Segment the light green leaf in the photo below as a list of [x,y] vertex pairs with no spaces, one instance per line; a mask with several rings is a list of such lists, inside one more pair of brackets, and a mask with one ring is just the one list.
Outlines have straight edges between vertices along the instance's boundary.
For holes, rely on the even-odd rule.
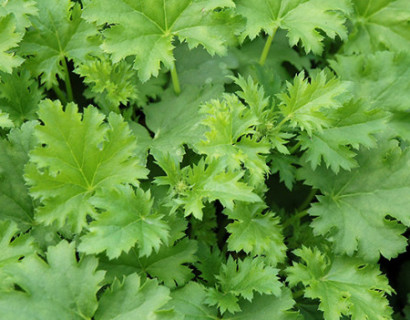
[[201,44],[211,55],[216,53],[220,55],[226,53],[226,46],[223,40],[231,38],[233,29],[230,24],[235,24],[236,19],[226,12],[217,12],[213,10],[235,6],[231,0],[169,0],[165,1],[159,0],[144,0],[137,3],[125,0],[121,0],[114,2],[107,0],[92,1],[88,0],[84,10],[84,15],[87,20],[95,22],[99,25],[109,24],[113,26],[104,30],[105,41],[103,47],[104,51],[111,54],[115,63],[128,56],[135,55],[134,68],[138,70],[140,79],[146,82],[152,75],[157,77],[161,62],[170,70],[173,66],[172,40],[177,37],[181,42],[186,41],[191,49]]
[[326,127],[330,126],[330,122],[325,112],[328,109],[336,109],[342,107],[342,103],[345,98],[345,94],[348,89],[348,83],[341,81],[334,77],[329,79],[324,70],[312,76],[312,80],[305,79],[304,72],[299,73],[294,79],[293,84],[287,82],[287,93],[281,93],[277,95],[280,100],[279,109],[284,118],[281,123],[285,123],[289,121],[292,128],[297,127],[311,135],[313,131],[319,131]]
[[406,250],[407,240],[401,235],[406,229],[402,224],[410,227],[410,197],[410,171],[408,170],[410,162],[410,154],[408,149],[402,150],[394,140],[389,142],[378,141],[380,147],[367,151],[361,151],[356,158],[360,167],[349,172],[344,171],[336,175],[324,166],[319,167],[314,171],[309,170],[306,166],[300,171],[300,177],[306,180],[306,183],[320,189],[323,195],[318,197],[319,202],[313,203],[309,211],[310,215],[318,217],[312,223],[315,233],[323,235],[334,244],[336,252],[351,255],[357,250],[359,254],[367,260],[377,261],[380,254],[389,259]]
[[31,22],[30,21],[29,16],[34,16],[38,14],[38,10],[36,6],[36,1],[30,0],[4,0],[0,5],[0,16],[6,16],[11,13],[14,17],[16,22],[16,31],[24,35],[26,28],[30,26]]
[[93,257],[86,257],[78,262],[76,261],[74,244],[69,244],[65,241],[61,241],[57,246],[47,248],[47,263],[37,255],[30,255],[17,264],[4,267],[4,271],[10,276],[15,284],[19,286],[21,290],[0,291],[0,312],[5,319],[12,319],[16,317],[16,311],[18,311],[18,317],[22,320],[41,320],[46,319],[79,320],[88,319],[92,317],[97,308],[97,301],[96,294],[100,287],[99,283],[104,279],[104,271],[95,271],[98,263],[97,259]]
[[0,110],[0,128],[6,129],[14,127],[14,125],[13,121],[9,118],[9,114],[7,113],[2,112],[2,110]]
[[285,29],[288,33],[289,42],[292,46],[297,44],[300,41],[308,54],[311,51],[316,54],[320,54],[323,50],[323,46],[322,42],[324,38],[320,33],[319,30],[323,31],[327,36],[334,39],[337,35],[344,39],[348,36],[344,25],[345,19],[342,14],[350,11],[350,7],[348,1],[326,0],[312,0],[308,1],[300,0],[294,0],[290,1],[282,0],[255,0],[251,1],[243,0],[237,0],[237,12],[247,19],[245,31],[243,33],[243,37],[249,36],[252,39],[256,37],[261,30],[270,35],[274,34],[278,28]]
[[131,274],[123,279],[122,283],[116,279],[109,290],[105,291],[100,300],[98,309],[95,315],[95,320],[126,320],[130,319],[153,320],[158,320],[160,319],[156,313],[170,300],[170,292],[168,288],[158,285],[158,281],[151,279],[146,279],[141,285],[141,280],[139,276],[135,274]]
[[385,296],[385,293],[392,294],[392,289],[389,285],[386,277],[382,275],[379,269],[376,265],[366,263],[358,259],[339,256],[330,259],[316,248],[312,250],[306,247],[295,250],[294,254],[301,258],[303,262],[297,263],[293,263],[293,266],[287,268],[288,275],[287,279],[291,286],[296,286],[300,281],[305,287],[305,291],[304,296],[312,299],[320,299],[319,309],[324,312],[324,318],[330,320],[336,320],[341,319],[342,315],[350,316],[355,320],[364,320],[368,319],[381,320],[391,319],[391,315],[392,311],[388,305],[388,301]]
[[139,179],[146,177],[147,170],[138,164],[135,138],[121,116],[111,113],[108,119],[108,124],[103,124],[104,116],[92,107],[85,109],[83,117],[78,113],[76,105],[72,103],[68,104],[64,112],[60,103],[46,100],[39,105],[39,116],[45,125],[36,127],[35,134],[41,144],[30,153],[30,162],[26,169],[26,179],[31,187],[30,192],[33,197],[40,199],[43,205],[37,209],[36,216],[37,220],[47,225],[56,222],[59,227],[68,224],[72,231],[79,232],[86,224],[87,214],[95,218],[95,211],[89,200],[96,190],[107,188],[111,188],[124,183],[137,184]]
[[19,52],[24,55],[30,56],[26,66],[35,76],[41,76],[41,80],[49,89],[53,86],[58,86],[57,76],[61,79],[65,79],[65,69],[66,59],[73,60],[77,63],[84,61],[88,55],[98,51],[99,42],[97,38],[97,31],[96,27],[88,23],[81,18],[82,11],[79,3],[76,3],[70,0],[37,0],[37,6],[39,10],[38,16],[32,17],[31,20],[33,28],[29,29],[20,47]]
[[145,193],[139,188],[135,194],[130,185],[108,190],[98,190],[96,194],[90,199],[90,203],[97,208],[104,210],[102,214],[98,215],[88,228],[90,232],[84,235],[79,246],[79,250],[91,254],[106,251],[108,257],[111,259],[119,257],[122,252],[128,252],[136,243],[139,248],[139,252],[140,256],[149,256],[153,250],[158,251],[161,245],[167,242],[169,226],[162,220],[162,216],[152,212],[152,201],[149,191]]
[[197,165],[189,166],[179,169],[179,166],[169,158],[163,157],[158,163],[168,176],[156,177],[155,182],[159,185],[170,185],[170,196],[174,210],[182,206],[186,217],[191,214],[198,219],[202,219],[204,203],[206,201],[210,202],[218,200],[227,208],[233,208],[234,201],[257,202],[261,201],[260,197],[253,192],[253,188],[244,183],[239,181],[244,174],[240,172],[225,171],[226,164],[223,159],[208,163],[202,158]]
[[354,53],[372,53],[376,51],[387,49],[391,51],[409,51],[410,45],[409,20],[410,20],[410,2],[406,0],[374,0],[372,1],[352,0],[354,11],[350,17],[353,27],[348,39],[341,50],[349,54]]
[[279,223],[279,218],[270,212],[262,214],[262,212],[265,208],[265,205],[257,204],[250,204],[239,203],[231,210],[225,210],[224,212],[229,218],[234,220],[234,222],[229,223],[226,228],[230,235],[227,241],[229,250],[239,252],[242,250],[251,256],[261,256],[266,257],[266,262],[273,266],[285,259],[286,247]]
[[6,16],[0,16],[0,71],[3,71],[7,73],[11,73],[13,69],[17,67],[22,64],[24,60],[20,57],[10,50],[16,47],[22,39],[23,35],[16,32],[16,24],[14,16],[10,14]]

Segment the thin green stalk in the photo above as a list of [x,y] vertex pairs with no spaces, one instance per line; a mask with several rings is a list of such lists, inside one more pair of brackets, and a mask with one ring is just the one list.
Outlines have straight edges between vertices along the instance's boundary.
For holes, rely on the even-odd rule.
[[300,146],[301,145],[301,141],[300,141],[296,144],[289,150],[290,154],[293,154],[296,150],[297,152],[297,150]]
[[56,85],[55,84],[52,88],[55,93],[56,94],[58,99],[65,105],[67,103],[67,99],[65,93]]
[[318,190],[316,189],[312,189],[301,205],[299,206],[297,210],[300,211],[305,210],[309,205],[316,194]]
[[259,62],[260,65],[263,66],[265,64],[267,57],[269,53],[270,47],[271,45],[277,30],[277,28],[275,28],[272,33],[272,35],[269,35],[267,39],[261,55]]
[[173,63],[170,71],[171,73],[171,77],[175,94],[179,95],[181,92],[181,90],[180,85],[176,68],[175,63],[174,61]]
[[306,290],[302,289],[295,292],[292,292],[293,298],[293,299],[297,299],[303,296],[304,295],[304,291]]
[[67,98],[68,102],[74,101],[73,100],[73,93],[70,78],[69,72],[66,60],[66,58],[64,58],[62,64],[63,62],[63,66],[65,75],[65,83],[67,95]]
[[295,222],[295,220],[299,220],[308,214],[307,210],[305,210],[300,212],[299,212],[295,215],[290,217],[282,224],[282,228],[285,229],[291,224]]

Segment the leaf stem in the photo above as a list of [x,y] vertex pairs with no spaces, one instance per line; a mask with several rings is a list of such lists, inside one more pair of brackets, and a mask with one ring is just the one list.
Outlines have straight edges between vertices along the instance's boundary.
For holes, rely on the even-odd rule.
[[297,142],[289,151],[291,155],[292,154],[300,147],[301,144],[301,141]]
[[271,45],[277,30],[277,28],[275,28],[272,33],[272,34],[268,36],[259,61],[259,63],[262,67],[265,64],[267,57],[269,53],[270,47]]
[[65,105],[67,103],[67,99],[65,93],[56,85],[55,84],[52,88],[52,89],[55,93],[56,94],[58,99]]
[[67,98],[68,102],[74,101],[73,100],[73,93],[70,78],[69,72],[65,56],[62,61],[63,66],[65,75],[65,83],[67,95]]
[[311,189],[310,193],[308,195],[302,203],[298,208],[297,210],[300,211],[305,210],[309,205],[316,194],[318,190],[316,189]]
[[297,299],[303,296],[304,294],[304,289],[302,289],[295,292],[293,292],[292,291],[293,299]]
[[170,71],[171,73],[171,77],[175,94],[178,95],[182,92],[181,91],[180,85],[176,68],[175,63],[175,61],[173,61],[172,66]]
[[308,214],[307,210],[304,210],[297,213],[297,214],[288,218],[282,225],[282,229],[286,229],[289,225],[295,221],[296,220],[294,219],[299,220]]

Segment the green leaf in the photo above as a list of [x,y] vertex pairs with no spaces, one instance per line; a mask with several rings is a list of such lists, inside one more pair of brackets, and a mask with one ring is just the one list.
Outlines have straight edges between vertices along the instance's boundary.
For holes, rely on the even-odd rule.
[[367,105],[363,100],[358,102],[345,104],[342,108],[329,112],[329,117],[333,120],[330,127],[314,133],[310,137],[303,132],[298,138],[301,143],[301,150],[306,150],[302,158],[310,163],[314,171],[322,161],[337,174],[341,168],[347,170],[357,167],[359,163],[355,160],[356,152],[353,150],[362,147],[371,148],[376,146],[376,140],[375,135],[386,130],[386,124],[387,120],[386,113],[375,110],[367,111]]
[[208,306],[205,304],[206,296],[206,291],[205,287],[196,282],[190,282],[183,287],[176,290],[171,293],[172,299],[169,303],[169,306],[173,307],[178,314],[184,316],[183,320],[196,320],[217,319],[217,309],[213,307]]
[[288,275],[287,279],[291,286],[295,286],[300,282],[305,286],[305,297],[313,299],[320,299],[319,309],[324,312],[324,318],[330,320],[336,320],[341,319],[342,315],[350,316],[354,319],[367,319],[382,320],[391,319],[391,311],[384,293],[392,294],[392,289],[388,284],[386,277],[381,274],[378,266],[371,264],[367,264],[358,259],[339,256],[330,259],[317,249],[310,249],[305,246],[300,249],[295,250],[294,254],[303,260],[299,263],[293,263],[293,266],[287,268]]
[[[124,0],[114,2],[107,0],[92,1],[88,0],[84,10],[84,15],[87,20],[95,22],[99,25],[109,24],[113,26],[104,30],[105,41],[103,47],[104,51],[111,54],[115,63],[128,56],[135,55],[134,68],[138,70],[140,79],[146,82],[152,75],[157,77],[161,62],[169,69],[173,68],[173,48],[172,41],[177,37],[181,42],[186,41],[191,49],[201,44],[211,55],[216,53],[220,55],[226,53],[226,46],[224,40],[231,37],[232,29],[231,24],[235,25],[235,19],[227,12],[217,12],[213,10],[235,6],[231,0],[177,0],[169,0],[165,1],[159,0],[146,0],[136,3]],[[137,34],[134,30],[138,30]]]
[[286,288],[283,288],[280,296],[264,295],[256,294],[252,302],[244,300],[239,303],[242,311],[233,315],[225,314],[222,320],[246,320],[250,319],[255,320],[265,320],[269,319],[280,320],[299,320],[303,319],[296,311],[287,311],[294,306],[295,302],[292,298],[290,290]]
[[105,189],[97,191],[90,201],[92,205],[104,211],[90,225],[88,228],[90,232],[84,235],[79,246],[79,250],[88,254],[99,253],[103,251],[107,251],[107,256],[111,259],[119,257],[122,252],[127,252],[137,243],[140,256],[149,256],[153,250],[158,251],[161,245],[167,242],[169,226],[162,220],[162,216],[152,212],[152,201],[149,191],[145,193],[139,188],[135,194],[129,185],[127,186],[119,186],[115,189],[107,190]]
[[99,42],[97,38],[97,31],[96,27],[88,23],[81,18],[82,11],[79,3],[76,3],[70,0],[37,0],[37,6],[39,10],[39,15],[31,18],[33,28],[29,29],[20,47],[19,53],[29,56],[26,67],[36,76],[41,76],[41,81],[48,88],[54,86],[58,86],[57,76],[61,79],[65,79],[65,59],[72,60],[76,63],[84,61],[88,55],[98,51]]
[[56,222],[59,227],[68,224],[73,231],[78,232],[86,225],[87,214],[95,218],[95,211],[89,200],[96,190],[110,188],[124,183],[137,184],[139,178],[146,178],[147,170],[138,164],[138,157],[135,153],[136,145],[135,138],[121,116],[111,113],[108,119],[108,124],[103,124],[104,116],[92,107],[85,109],[83,117],[78,113],[76,105],[72,103],[68,104],[64,112],[60,103],[46,100],[39,105],[39,116],[45,125],[36,127],[35,134],[41,144],[30,153],[30,162],[26,169],[26,179],[31,187],[30,192],[33,197],[40,199],[43,205],[37,209],[36,216],[37,220],[47,225]]
[[26,230],[33,224],[33,202],[29,195],[28,190],[23,177],[24,171],[24,167],[29,158],[28,153],[35,145],[38,142],[34,136],[34,128],[38,123],[34,121],[23,124],[20,128],[12,129],[8,136],[8,141],[4,139],[0,139],[0,205],[1,209],[0,214],[0,219],[10,220],[16,222],[22,230]]
[[271,174],[279,173],[280,181],[284,183],[287,188],[292,191],[296,178],[296,167],[293,165],[298,163],[299,159],[294,156],[285,155],[278,153],[272,153],[268,158],[268,162],[270,162]]
[[69,244],[65,241],[61,241],[57,246],[47,248],[47,263],[37,255],[29,255],[18,264],[4,267],[4,271],[10,276],[15,284],[19,286],[21,290],[0,291],[0,312],[5,319],[12,319],[16,317],[16,310],[18,310],[18,317],[22,320],[43,319],[82,320],[92,317],[97,308],[96,292],[100,289],[99,283],[103,280],[104,272],[95,270],[98,262],[95,257],[86,257],[78,262],[76,261],[74,244]]
[[179,166],[169,158],[163,157],[158,163],[168,176],[156,177],[155,182],[159,185],[170,185],[170,197],[172,201],[171,205],[175,211],[178,207],[183,207],[185,216],[192,214],[196,218],[202,220],[204,203],[206,201],[210,202],[218,200],[228,209],[233,208],[234,201],[258,202],[261,201],[260,197],[253,192],[253,188],[244,183],[239,181],[244,174],[240,172],[225,171],[226,164],[223,159],[208,163],[202,158],[198,164],[191,167],[189,166],[179,169]]
[[348,1],[325,0],[312,0],[308,1],[300,0],[287,1],[279,0],[257,0],[251,1],[241,0],[237,0],[237,12],[247,19],[245,31],[243,33],[243,37],[249,36],[253,40],[261,30],[272,36],[278,28],[285,29],[288,33],[289,42],[293,47],[300,41],[308,54],[311,51],[316,54],[321,54],[323,50],[323,35],[318,31],[320,30],[333,40],[337,35],[343,39],[347,37],[346,27],[344,25],[345,19],[342,14],[350,11],[350,7]]
[[230,235],[227,241],[229,250],[239,252],[242,250],[251,256],[261,256],[266,257],[266,261],[269,265],[276,266],[280,262],[284,261],[286,252],[286,247],[279,223],[279,218],[270,212],[262,214],[262,212],[265,208],[265,205],[257,204],[250,204],[239,203],[231,210],[225,210],[224,213],[227,214],[229,219],[233,219],[235,222],[228,224],[226,228]]
[[325,127],[329,127],[330,123],[325,112],[328,109],[336,109],[342,107],[342,103],[345,98],[345,94],[349,87],[347,82],[343,82],[334,77],[328,78],[325,71],[314,74],[311,80],[305,79],[304,72],[299,73],[294,79],[293,84],[287,82],[287,93],[281,93],[277,95],[280,100],[279,109],[284,118],[280,124],[289,121],[292,128],[299,127],[302,131],[306,131],[311,136],[313,131],[319,131]]
[[150,151],[156,159],[163,154],[167,154],[180,163],[185,152],[182,144],[192,145],[203,138],[204,129],[200,125],[203,116],[199,114],[199,108],[202,103],[211,98],[220,95],[222,91],[220,86],[214,86],[201,88],[194,86],[186,89],[178,96],[170,89],[164,92],[161,102],[147,105],[144,109],[144,113],[146,117],[146,122],[148,127],[154,134]]
[[123,320],[130,319],[153,320],[159,320],[157,313],[170,299],[169,289],[163,286],[158,285],[158,281],[151,279],[146,279],[141,285],[141,280],[139,276],[134,273],[124,278],[122,282],[115,279],[109,290],[105,291],[100,300],[98,309],[95,315],[95,320]]
[[353,27],[348,39],[345,43],[342,50],[348,54],[355,53],[372,53],[376,51],[387,49],[391,51],[408,51],[410,46],[410,37],[408,24],[410,19],[410,3],[406,0],[382,0],[370,1],[352,0],[354,11],[350,17]]
[[324,235],[334,243],[336,252],[351,255],[357,250],[359,254],[367,260],[377,261],[380,254],[389,259],[406,250],[407,240],[401,235],[406,229],[402,224],[410,226],[410,217],[408,213],[410,209],[410,178],[409,173],[410,154],[408,149],[402,150],[394,140],[389,142],[379,141],[379,148],[360,152],[357,158],[360,167],[349,172],[343,171],[337,175],[322,166],[313,171],[305,167],[300,171],[300,177],[306,180],[306,183],[320,189],[323,195],[318,197],[319,203],[313,203],[309,211],[310,215],[318,217],[313,221],[312,226],[316,234]]
[[18,125],[22,123],[26,120],[33,120],[37,119],[36,114],[40,100],[43,98],[43,94],[42,89],[39,88],[37,81],[34,80],[26,69],[19,71],[15,71],[11,74],[0,74],[0,109],[8,113],[13,121]]
[[281,285],[276,275],[278,270],[265,265],[261,258],[255,258],[247,257],[243,260],[236,261],[231,257],[229,257],[227,263],[222,265],[219,273],[216,277],[218,281],[217,288],[212,288],[208,289],[207,298],[208,305],[217,305],[221,312],[229,311],[231,314],[241,310],[237,300],[239,295],[251,302],[255,292],[263,294],[272,294],[276,296],[281,296]]
[[359,99],[366,99],[367,108],[379,108],[383,110],[402,112],[406,112],[410,110],[408,102],[410,98],[410,71],[408,67],[410,63],[410,56],[405,53],[396,53],[384,51],[368,55],[336,56],[336,61],[330,62],[332,68],[334,69],[341,79],[355,82],[354,88],[355,96]]
[[9,118],[9,114],[7,113],[5,113],[0,110],[0,128],[6,129],[14,127],[14,125],[13,121]]
[[19,56],[15,55],[13,51],[10,52],[10,50],[16,47],[22,39],[23,35],[16,32],[16,26],[15,19],[12,14],[5,16],[0,16],[0,71],[3,71],[7,73],[11,73],[13,69],[17,67],[22,64],[24,60]]

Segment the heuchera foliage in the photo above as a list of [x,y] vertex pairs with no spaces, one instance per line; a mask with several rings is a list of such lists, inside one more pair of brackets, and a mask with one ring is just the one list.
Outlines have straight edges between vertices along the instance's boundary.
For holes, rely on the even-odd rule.
[[[410,260],[405,257],[410,224],[410,0],[0,0],[0,320],[217,320],[369,320],[410,319]],[[388,273],[394,266],[398,268],[395,274]]]

